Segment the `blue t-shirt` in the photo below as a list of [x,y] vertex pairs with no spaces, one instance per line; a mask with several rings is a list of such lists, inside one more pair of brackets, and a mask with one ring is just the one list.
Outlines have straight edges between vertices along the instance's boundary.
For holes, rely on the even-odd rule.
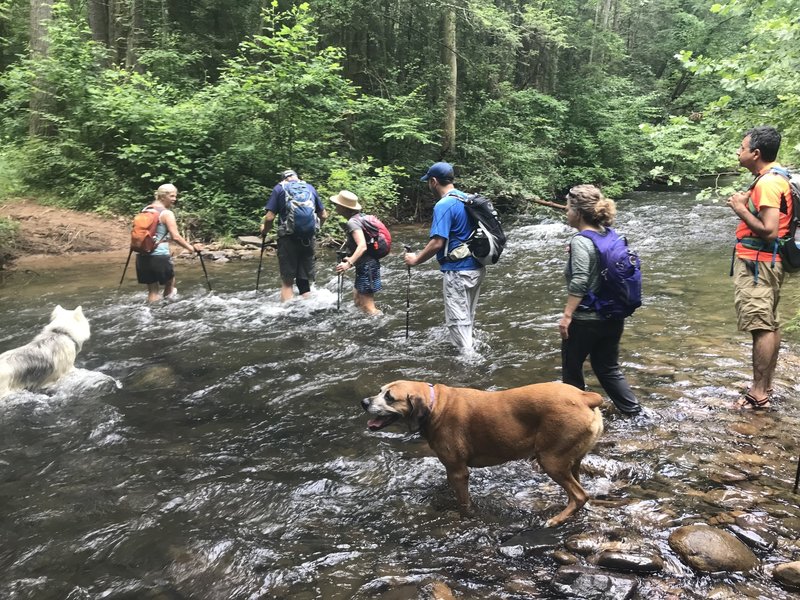
[[[282,222],[285,216],[286,196],[284,184],[279,183],[274,187],[265,207],[265,211],[270,211],[279,216]],[[316,213],[321,214],[324,210],[322,203],[316,190],[310,183],[302,182],[311,190],[314,200]]]
[[476,270],[482,267],[480,263],[471,256],[455,261],[446,261],[445,256],[455,248],[467,240],[473,229],[465,205],[457,197],[466,197],[466,194],[458,190],[451,190],[435,204],[433,211],[433,218],[429,237],[439,236],[446,240],[445,247],[437,252],[437,259],[440,264],[440,271]]

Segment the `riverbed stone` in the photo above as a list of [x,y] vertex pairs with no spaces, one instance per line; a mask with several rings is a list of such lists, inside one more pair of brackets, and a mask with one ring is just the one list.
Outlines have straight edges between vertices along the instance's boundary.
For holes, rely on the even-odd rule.
[[553,528],[540,528],[521,531],[502,543],[499,549],[500,553],[511,558],[518,558],[522,556],[527,556],[540,555],[547,551],[552,550],[560,544],[560,539]]
[[732,525],[728,525],[728,529],[749,547],[757,551],[764,552],[769,552],[773,550],[777,547],[777,538],[765,531],[760,531],[755,528],[746,528],[732,523]]
[[455,600],[455,597],[451,589],[444,583],[440,581],[434,581],[422,587],[420,597],[423,600]]
[[748,480],[749,476],[741,471],[723,468],[721,469],[712,471],[709,475],[709,479],[718,483],[727,484],[743,482]]
[[669,535],[669,545],[687,565],[700,572],[727,572],[750,571],[758,566],[759,561],[749,548],[732,534],[722,530],[704,525],[689,525],[677,529]]
[[596,563],[599,566],[617,571],[640,573],[653,573],[660,572],[663,568],[664,564],[662,558],[656,555],[639,554],[607,550],[603,550],[597,558]]
[[773,579],[783,586],[793,591],[800,591],[800,561],[795,561],[793,562],[777,565],[773,571]]
[[565,541],[565,546],[570,551],[585,556],[597,553],[604,549],[613,550],[617,550],[622,549],[623,545],[622,541],[623,537],[621,532],[598,532],[579,534],[571,536]]
[[579,561],[578,557],[570,553],[560,550],[556,550],[558,551],[553,552],[553,559],[558,563],[562,565],[570,565],[577,564]]
[[237,239],[242,244],[251,246],[260,247],[262,243],[262,238],[259,236],[238,236]]
[[570,598],[580,598],[584,600],[628,600],[634,596],[638,587],[638,583],[635,577],[614,574],[587,567],[573,566],[562,566],[557,571],[551,583],[552,588],[558,593]]

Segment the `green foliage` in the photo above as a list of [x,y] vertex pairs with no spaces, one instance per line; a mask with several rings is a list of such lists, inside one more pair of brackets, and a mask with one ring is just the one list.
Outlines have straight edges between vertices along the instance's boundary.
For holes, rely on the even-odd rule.
[[470,117],[462,126],[464,163],[478,166],[460,177],[461,185],[467,189],[480,190],[494,198],[516,198],[547,194],[551,185],[559,176],[560,160],[558,154],[567,106],[551,97],[532,90],[516,91],[506,84],[498,98],[488,99],[477,96],[472,100],[479,108],[473,111],[467,111]]
[[40,193],[51,189],[53,183],[67,206],[127,212],[138,210],[161,182],[172,181],[182,191],[183,217],[193,223],[200,234],[252,231],[279,169],[291,165],[312,179],[328,172],[318,157],[335,151],[342,139],[335,126],[352,106],[352,87],[340,74],[340,49],[330,48],[317,52],[313,20],[305,4],[282,14],[274,4],[264,11],[264,30],[271,35],[258,35],[241,44],[240,53],[229,61],[216,85],[206,85],[193,90],[164,81],[151,72],[139,73],[116,68],[101,69],[96,45],[86,40],[66,4],[58,3],[51,26],[51,46],[48,58],[38,62],[26,61],[7,71],[0,80],[9,95],[3,106],[7,132],[15,128],[20,133],[25,124],[18,111],[34,78],[43,78],[59,102],[48,117],[55,126],[55,136],[45,139],[34,138],[16,144],[9,140],[26,185]]
[[704,120],[700,123],[691,123],[675,116],[664,124],[645,129],[658,151],[654,157],[659,171],[677,179],[719,169],[736,167],[735,151],[745,131],[756,124],[772,124],[784,135],[779,160],[788,164],[800,163],[800,125],[796,117],[800,104],[800,77],[795,76],[800,68],[800,4],[795,0],[787,2],[772,0],[764,1],[730,0],[711,7],[711,12],[722,18],[739,22],[739,44],[728,53],[717,55],[685,51],[680,54],[681,62],[688,73],[702,78],[716,95],[701,108]]
[[727,131],[721,131],[717,122],[712,119],[704,119],[697,123],[686,117],[670,117],[668,124],[661,126],[642,124],[641,128],[651,144],[650,153],[656,166],[650,171],[651,178],[673,184],[680,183],[687,174],[696,175],[713,173],[729,169],[733,155],[731,146],[726,147]]
[[335,195],[342,190],[348,190],[356,194],[365,214],[388,215],[397,204],[400,198],[400,190],[397,180],[405,175],[402,168],[387,166],[378,166],[373,158],[369,157],[356,163],[334,154],[328,158],[337,166],[332,166],[328,179],[317,188],[328,211],[331,216],[324,226],[323,232],[335,237],[341,237],[341,226],[347,221],[335,212],[335,207],[328,201],[329,197]]
[[[33,61],[23,51],[29,29],[28,2],[0,0],[0,156],[4,156],[0,192],[25,191],[80,209],[129,214],[151,198],[154,187],[169,180],[181,189],[181,217],[198,235],[214,236],[253,232],[278,172],[290,166],[328,195],[345,186],[362,196],[372,213],[420,212],[418,174],[442,155],[445,66],[440,32],[442,5],[414,1],[320,0],[314,3],[203,0],[139,4],[137,35],[130,33],[134,19],[128,3],[114,3],[117,42],[106,45],[92,42],[84,2],[55,1],[47,56]],[[512,203],[534,194],[542,197],[580,181],[599,184],[613,197],[649,178],[671,182],[736,165],[732,151],[745,128],[763,121],[775,124],[785,133],[784,163],[800,158],[799,90],[798,63],[798,0],[730,0],[712,7],[713,0],[531,0],[501,3],[466,0],[456,10],[458,71],[456,148],[446,157],[456,163],[460,185]],[[45,136],[29,137],[29,105],[35,89],[45,98]]]
[[8,218],[0,218],[0,269],[5,262],[13,253],[15,247],[19,229],[18,223]]

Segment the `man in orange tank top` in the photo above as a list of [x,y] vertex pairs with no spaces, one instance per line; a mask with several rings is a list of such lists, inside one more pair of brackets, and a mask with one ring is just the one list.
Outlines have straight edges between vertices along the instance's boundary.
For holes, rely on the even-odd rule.
[[771,126],[758,126],[747,132],[737,153],[740,165],[752,173],[755,179],[749,190],[731,195],[727,203],[740,219],[736,232],[737,241],[733,266],[734,286],[734,300],[739,330],[750,332],[753,340],[752,357],[753,377],[751,387],[736,404],[737,408],[765,409],[769,407],[773,376],[776,367],[780,344],[780,326],[778,310],[781,288],[785,275],[777,248],[777,239],[788,234],[791,211],[791,190],[785,178],[771,171],[775,167],[780,167],[776,160],[781,141],[780,133]]

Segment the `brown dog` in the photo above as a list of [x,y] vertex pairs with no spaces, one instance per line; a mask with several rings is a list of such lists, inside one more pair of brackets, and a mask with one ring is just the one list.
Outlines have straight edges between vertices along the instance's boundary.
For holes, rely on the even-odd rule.
[[561,383],[543,383],[494,392],[401,380],[385,385],[376,396],[362,400],[363,409],[373,417],[368,423],[369,430],[377,431],[399,420],[407,421],[410,431],[420,431],[446,469],[448,482],[453,489],[462,512],[469,512],[468,467],[484,467],[520,459],[537,459],[543,470],[566,491],[570,502],[563,511],[546,522],[546,527],[557,526],[575,513],[588,501],[588,495],[578,481],[581,460],[593,447],[603,431],[602,417],[598,408],[602,403],[602,396]]

